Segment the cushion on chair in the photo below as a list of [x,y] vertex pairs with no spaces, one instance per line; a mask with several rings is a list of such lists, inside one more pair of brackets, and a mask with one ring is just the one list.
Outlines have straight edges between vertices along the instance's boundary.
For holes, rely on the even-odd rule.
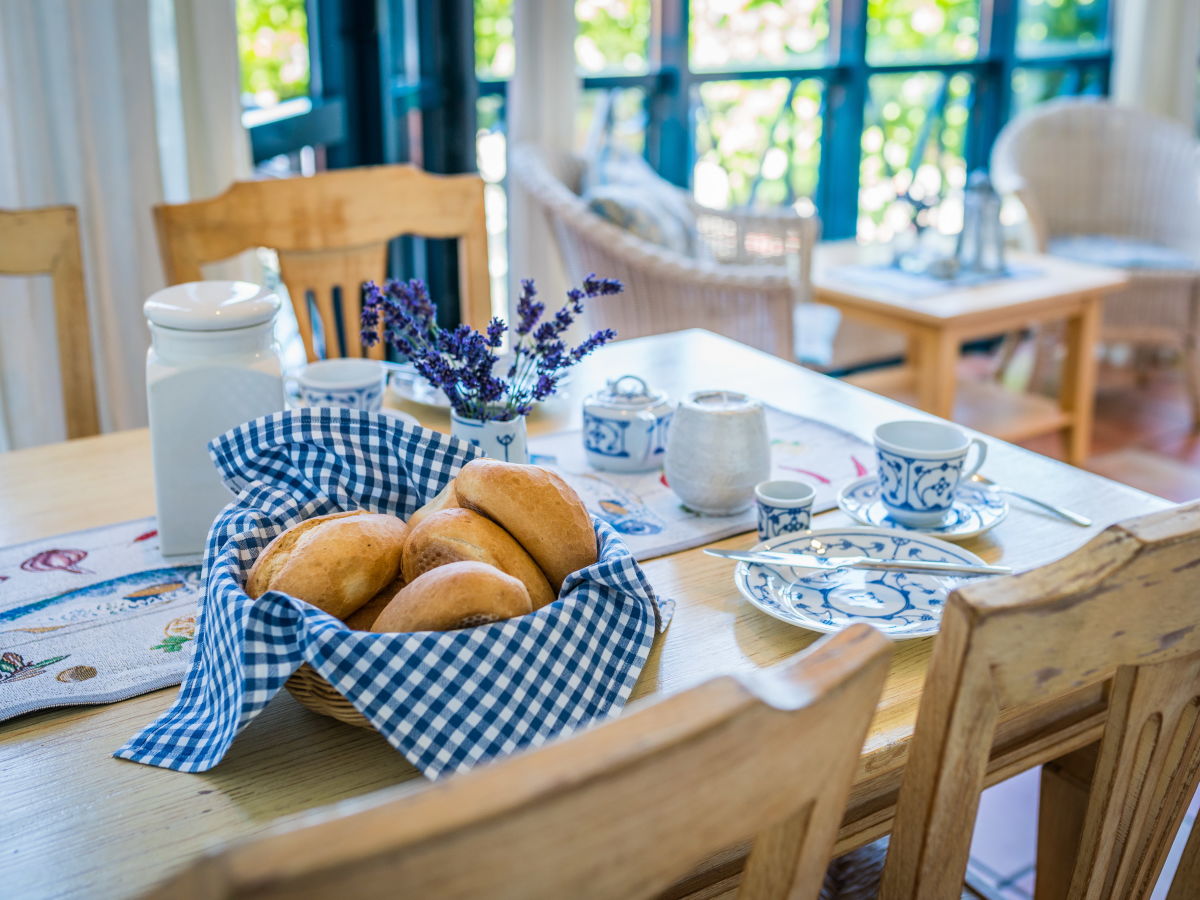
[[664,214],[662,208],[649,193],[633,185],[616,183],[596,186],[583,197],[589,210],[613,224],[630,232],[643,240],[689,256],[692,242],[684,226],[674,217]]
[[[872,843],[856,849],[834,859],[827,870],[824,882],[818,896],[819,900],[875,900],[878,896],[888,845],[888,838],[884,837]],[[964,887],[961,896],[964,900],[977,900],[976,895]]]
[[1127,269],[1200,270],[1200,260],[1176,249],[1131,237],[1104,235],[1066,235],[1048,241],[1048,251],[1052,254],[1081,262],[1112,266]]
[[[642,157],[622,147],[605,145],[588,164],[582,183],[583,198],[594,212],[617,225],[628,229],[644,239],[687,255],[696,256],[702,248],[695,215],[687,202],[671,184],[662,179]],[[645,224],[647,219],[658,220],[654,227]],[[600,204],[592,203],[600,197]],[[619,187],[623,190],[608,190]]]

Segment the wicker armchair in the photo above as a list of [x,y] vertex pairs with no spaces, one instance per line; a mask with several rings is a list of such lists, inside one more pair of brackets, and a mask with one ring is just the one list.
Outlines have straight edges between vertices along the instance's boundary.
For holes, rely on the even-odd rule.
[[1047,103],[1013,121],[1001,132],[992,152],[991,171],[996,189],[1016,194],[1024,204],[1039,248],[1044,252],[1121,267],[1132,279],[1128,287],[1105,298],[1103,337],[1143,348],[1170,348],[1182,352],[1196,421],[1200,421],[1200,156],[1195,138],[1183,126],[1141,111],[1094,100],[1071,99]]
[[648,242],[590,212],[578,193],[585,163],[575,156],[550,159],[536,147],[514,146],[509,170],[515,187],[526,192],[548,217],[569,277],[578,277],[592,271],[623,280],[627,291],[604,302],[604,325],[615,328],[623,339],[695,327],[705,328],[790,360],[813,354],[802,347],[798,355],[796,337],[807,329],[796,326],[815,310],[818,317],[825,308],[807,305],[811,255],[819,230],[818,220],[789,212],[750,214],[712,210],[695,204],[688,193],[680,191],[696,215],[698,232],[710,258],[695,259]]

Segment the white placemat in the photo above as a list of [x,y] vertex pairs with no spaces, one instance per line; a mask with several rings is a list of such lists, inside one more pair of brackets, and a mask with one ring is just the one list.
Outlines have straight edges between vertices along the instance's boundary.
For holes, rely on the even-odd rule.
[[165,561],[160,552],[153,517],[0,549],[0,721],[40,708],[116,701],[179,683],[192,657],[197,598],[201,595],[200,566]]
[[[670,489],[661,471],[631,474],[596,471],[587,464],[579,429],[530,439],[531,461],[555,470],[574,487],[593,514],[616,528],[638,561],[697,546],[756,528],[754,507],[740,514],[726,517],[705,516],[687,509]],[[767,418],[772,450],[773,478],[806,480],[817,489],[814,512],[835,508],[837,493],[843,485],[874,470],[874,451],[867,443],[852,434],[822,422],[768,407]]]
[[918,299],[960,289],[984,286],[998,282],[1036,277],[1042,274],[1042,270],[1036,267],[1024,265],[1011,265],[1002,274],[992,274],[973,272],[962,272],[951,278],[942,279],[933,276],[908,272],[891,265],[856,265],[840,266],[829,271],[831,276],[868,288],[881,289],[903,299]]

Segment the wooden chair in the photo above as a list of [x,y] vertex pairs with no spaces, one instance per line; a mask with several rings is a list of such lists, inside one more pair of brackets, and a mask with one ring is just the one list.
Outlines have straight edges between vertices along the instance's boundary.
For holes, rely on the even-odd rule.
[[452,898],[627,898],[655,896],[706,856],[756,835],[741,894],[752,898],[815,898],[828,862],[867,729],[880,696],[890,657],[890,645],[876,630],[860,625],[824,640],[790,662],[754,675],[719,678],[642,708],[579,736],[398,796],[384,791],[351,815],[337,809],[198,860],[152,894],[164,898],[391,896]]
[[[221,195],[208,200],[155,207],[156,224],[165,271],[170,284],[202,280],[201,266],[262,246],[277,250],[281,277],[290,294],[309,360],[318,359],[307,297],[312,295],[324,337],[327,356],[384,356],[382,344],[365,353],[359,342],[360,287],[367,280],[383,281],[389,240],[402,235],[458,239],[461,319],[481,330],[491,318],[490,289],[483,181],[476,175],[439,176],[403,164],[332,171],[308,177],[235,183]],[[335,293],[340,294],[340,320],[345,346],[338,340],[339,322],[335,309]]]
[[100,429],[76,208],[64,205],[37,209],[0,211],[0,274],[25,276],[49,274],[53,281],[56,329],[67,438],[75,438],[96,435]]
[[1017,713],[1077,691],[1111,682],[1102,741],[1043,767],[1036,898],[1132,898],[1149,896],[1200,775],[1200,502],[1112,525],[1082,548],[1057,562],[1021,575],[963,586],[951,595],[937,639],[900,792],[880,897],[931,900],[959,896],[966,869],[972,830],[999,716]]

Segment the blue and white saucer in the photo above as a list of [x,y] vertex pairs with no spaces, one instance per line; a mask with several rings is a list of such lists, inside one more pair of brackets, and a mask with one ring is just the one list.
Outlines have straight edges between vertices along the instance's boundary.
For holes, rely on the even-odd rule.
[[952,508],[939,525],[920,527],[903,524],[891,518],[879,496],[880,490],[877,476],[869,475],[847,484],[839,493],[837,500],[839,507],[857,521],[865,525],[930,535],[953,541],[965,540],[980,535],[999,524],[1008,515],[1009,505],[1003,496],[970,482],[964,482],[959,485]]
[[[979,576],[896,572],[849,568],[826,570],[742,562],[735,569],[734,580],[739,591],[758,609],[784,622],[814,631],[835,632],[860,621],[870,624],[894,640],[922,637],[937,633],[945,600],[956,585]],[[932,537],[877,528],[843,527],[786,535],[759,544],[754,548],[835,556],[866,556],[955,562],[977,564],[984,562],[972,552]]]

